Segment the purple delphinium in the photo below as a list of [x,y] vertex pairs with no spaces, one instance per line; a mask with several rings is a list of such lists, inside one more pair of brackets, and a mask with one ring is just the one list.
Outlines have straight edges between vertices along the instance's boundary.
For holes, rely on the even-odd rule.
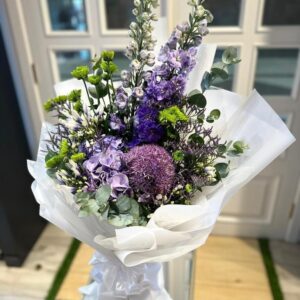
[[135,117],[134,132],[134,138],[130,145],[132,147],[142,143],[156,143],[160,141],[164,134],[163,128],[158,122],[158,116],[159,112],[156,108],[144,105],[139,107]]
[[124,157],[128,173],[129,182],[134,191],[139,197],[140,202],[154,201],[159,196],[167,195],[172,188],[175,176],[175,167],[172,158],[164,148],[156,145],[144,145],[135,147],[128,152]]

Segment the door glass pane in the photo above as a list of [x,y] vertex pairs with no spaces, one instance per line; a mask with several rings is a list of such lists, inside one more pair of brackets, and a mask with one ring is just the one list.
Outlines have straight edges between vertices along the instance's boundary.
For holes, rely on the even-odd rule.
[[135,17],[132,13],[133,8],[134,8],[133,4],[133,0],[105,0],[106,13],[107,23],[107,28],[116,30],[117,29],[128,29],[129,23],[135,19]]
[[62,50],[58,50],[60,51],[55,51],[59,74],[59,78],[61,81],[66,80],[72,78],[70,74],[71,71],[77,67],[75,66],[82,65],[89,65],[91,60],[91,55],[90,50],[80,50],[74,51]]
[[115,51],[115,55],[114,62],[117,64],[118,68],[118,72],[115,74],[114,79],[120,79],[119,76],[121,71],[124,70],[128,70],[129,68],[129,59],[125,56],[124,51],[118,50],[120,51]]
[[[232,65],[228,67],[229,78],[227,80],[223,80],[219,78],[218,78],[214,81],[213,85],[217,87],[232,91],[233,87],[234,69],[236,68]],[[222,57],[224,50],[225,49],[218,48],[216,52],[215,59],[214,63],[218,63],[218,62],[222,61]]]
[[274,25],[300,25],[300,0],[265,0],[264,14],[263,19],[263,25],[271,26]]
[[209,10],[211,11],[214,16],[214,20],[211,26],[238,26],[239,24],[240,13],[241,7],[241,0],[209,0],[204,2],[204,6]]
[[71,31],[87,31],[86,13],[85,8],[84,0],[47,0],[49,14],[51,25],[51,29],[54,31],[68,30]]
[[258,49],[258,55],[257,64],[255,80],[255,87],[261,94],[266,95],[291,95],[294,83],[297,67],[299,53],[299,49]]

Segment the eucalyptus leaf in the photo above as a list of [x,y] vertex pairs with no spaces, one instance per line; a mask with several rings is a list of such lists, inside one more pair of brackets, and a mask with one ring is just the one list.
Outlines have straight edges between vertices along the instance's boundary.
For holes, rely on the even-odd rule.
[[199,135],[195,133],[191,135],[190,134],[189,140],[199,145],[203,145],[204,143],[204,139]]
[[108,201],[110,197],[111,193],[111,187],[107,185],[105,185],[101,187],[97,190],[95,197],[96,197],[96,201],[99,207],[100,212],[104,212],[107,208],[108,204]]
[[96,201],[97,200],[91,199],[90,200],[85,203],[85,204],[81,206],[79,215],[80,217],[84,217],[88,216],[92,214],[97,214],[99,209],[99,207]]
[[211,86],[212,82],[212,76],[209,72],[205,72],[205,73],[202,80],[201,85],[202,93],[203,93]]
[[212,68],[211,70],[211,74],[214,78],[218,77],[222,79],[223,80],[227,80],[229,77],[228,71],[224,68],[225,69],[221,68]]
[[207,122],[212,123],[220,118],[221,114],[220,110],[216,109],[214,110],[212,110],[206,120]]
[[197,90],[193,90],[189,95],[188,99],[188,103],[191,105],[195,105],[200,108],[205,108],[207,104],[207,101],[204,95]]
[[222,58],[223,63],[229,65],[235,64],[240,62],[241,61],[238,57],[238,53],[236,48],[232,47],[227,47],[223,53]]
[[134,221],[133,216],[127,214],[119,215],[109,215],[108,218],[108,222],[112,225],[118,227],[123,227],[131,225]]
[[229,170],[229,165],[226,163],[219,163],[214,166],[221,178],[226,178],[228,176],[230,169]]

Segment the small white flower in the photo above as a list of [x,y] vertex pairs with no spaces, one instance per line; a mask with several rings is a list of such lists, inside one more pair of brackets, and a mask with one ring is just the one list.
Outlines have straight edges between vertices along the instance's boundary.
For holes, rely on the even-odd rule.
[[196,12],[195,12],[198,17],[203,17],[205,13],[205,10],[203,6],[201,5],[199,5],[196,10]]
[[126,70],[122,70],[120,74],[122,80],[128,80],[130,76],[130,73]]
[[147,65],[151,67],[155,65],[155,59],[148,59],[147,61]]
[[138,24],[135,22],[131,22],[130,27],[131,30],[136,30],[138,28]]
[[133,9],[132,12],[134,16],[137,16],[138,14],[138,10],[137,9]]
[[142,5],[141,4],[140,0],[134,0],[134,6],[138,7],[138,6]]
[[141,64],[140,61],[139,61],[136,59],[134,59],[131,63],[131,68],[135,70],[139,70],[141,68]]
[[140,57],[144,60],[144,59],[148,58],[149,52],[148,51],[143,49],[140,53]]

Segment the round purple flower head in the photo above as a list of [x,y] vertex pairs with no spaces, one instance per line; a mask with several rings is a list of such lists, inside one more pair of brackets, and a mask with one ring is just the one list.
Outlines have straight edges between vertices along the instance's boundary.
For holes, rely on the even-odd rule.
[[152,196],[152,200],[156,195],[166,195],[171,190],[175,176],[175,167],[172,159],[168,152],[162,147],[155,145],[144,145],[132,148],[125,156],[125,162],[127,166],[129,182],[133,190],[137,193],[144,193]]

